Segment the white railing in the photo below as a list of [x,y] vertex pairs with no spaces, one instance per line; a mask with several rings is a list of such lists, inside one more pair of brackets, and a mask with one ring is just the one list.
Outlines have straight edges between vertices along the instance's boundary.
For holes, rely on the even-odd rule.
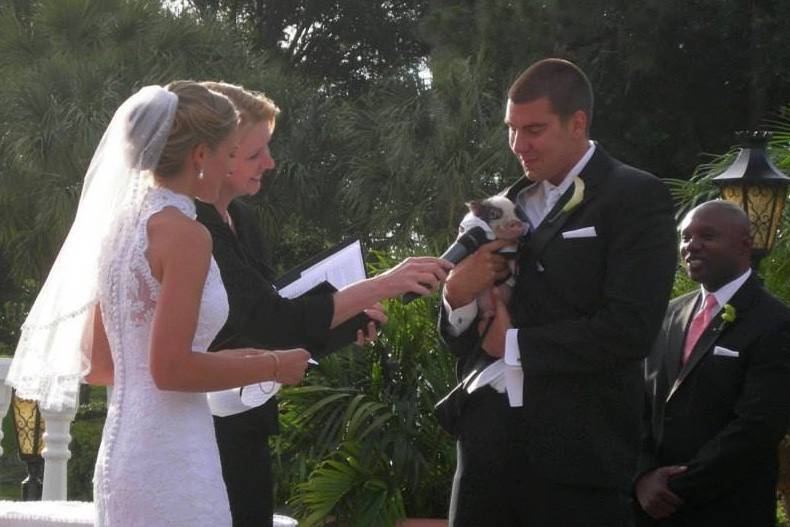
[[[43,438],[44,446],[42,453],[44,460],[44,471],[42,499],[62,501],[67,499],[67,464],[71,454],[68,447],[71,440],[70,428],[76,414],[76,408],[67,408],[59,412],[41,411],[46,425]],[[11,398],[11,389],[4,382],[11,362],[11,358],[0,358],[0,424],[8,412]],[[2,439],[2,428],[0,428],[0,439]]]

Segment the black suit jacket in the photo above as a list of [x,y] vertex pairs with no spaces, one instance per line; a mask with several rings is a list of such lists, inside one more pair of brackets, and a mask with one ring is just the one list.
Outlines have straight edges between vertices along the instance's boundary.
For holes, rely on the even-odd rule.
[[[746,526],[755,527],[775,525],[775,488],[777,477],[777,445],[790,425],[790,310],[762,288],[757,277],[753,273],[729,302],[735,309],[735,321],[722,321],[722,310],[711,322],[696,344],[686,365],[681,368],[681,354],[689,323],[700,302],[699,291],[672,300],[653,352],[646,363],[647,386],[651,410],[640,463],[640,473],[666,465],[687,465],[689,471],[670,480],[669,488],[687,502],[665,525],[726,526]],[[726,356],[727,350],[738,352],[738,357]]]
[[[573,193],[573,185],[543,222],[520,247],[516,283],[510,307],[513,326],[519,329],[519,345],[524,373],[523,446],[535,466],[560,483],[626,488],[636,467],[642,411],[642,361],[648,354],[667,305],[677,260],[673,206],[667,189],[658,178],[613,159],[599,146],[580,176],[586,185],[582,202],[567,213],[560,212]],[[445,342],[458,357],[461,375],[478,359],[474,352],[478,336],[474,324],[458,338],[446,333],[446,313],[442,310],[440,324]],[[562,233],[593,226],[595,237],[565,238]],[[530,182],[525,177],[505,192],[511,200]]]
[[[218,265],[229,300],[229,313],[227,321],[211,345],[209,351],[247,347],[274,349],[298,347],[319,347],[328,339],[333,311],[333,300],[330,294],[301,297],[293,300],[280,298],[272,284],[274,274],[267,261],[263,235],[252,208],[237,200],[231,203],[228,209],[236,231],[235,235],[211,205],[196,201],[198,219],[211,233],[213,244],[213,255]],[[233,421],[246,420],[255,436],[273,434],[277,429],[276,401],[274,397],[270,402],[233,417]]]

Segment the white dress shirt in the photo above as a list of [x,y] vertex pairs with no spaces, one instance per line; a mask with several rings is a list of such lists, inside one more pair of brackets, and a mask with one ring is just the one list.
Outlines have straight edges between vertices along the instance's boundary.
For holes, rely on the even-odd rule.
[[[706,294],[711,294],[715,297],[717,304],[711,313],[711,319],[716,316],[723,306],[729,302],[734,295],[751,275],[751,269],[747,269],[742,275],[724,285],[714,292],[707,291],[703,286],[700,287],[703,299],[708,295]],[[702,311],[702,303],[700,303],[700,307],[698,311]]]

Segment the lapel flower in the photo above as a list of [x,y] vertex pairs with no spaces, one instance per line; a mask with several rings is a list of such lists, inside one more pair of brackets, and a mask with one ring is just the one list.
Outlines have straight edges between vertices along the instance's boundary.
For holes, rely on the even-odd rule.
[[565,205],[561,208],[562,213],[568,213],[578,205],[582,200],[584,196],[585,184],[583,180],[577,175],[574,179],[574,189],[573,193],[571,197]]
[[736,311],[735,307],[728,303],[723,306],[723,311],[721,317],[723,321],[730,323],[734,322],[736,318]]

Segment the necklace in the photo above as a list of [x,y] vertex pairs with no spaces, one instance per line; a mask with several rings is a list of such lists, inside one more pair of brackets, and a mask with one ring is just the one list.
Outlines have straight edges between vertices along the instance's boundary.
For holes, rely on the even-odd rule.
[[235,228],[231,217],[228,211],[224,211],[226,212],[223,215],[223,220],[234,233],[235,233]]

